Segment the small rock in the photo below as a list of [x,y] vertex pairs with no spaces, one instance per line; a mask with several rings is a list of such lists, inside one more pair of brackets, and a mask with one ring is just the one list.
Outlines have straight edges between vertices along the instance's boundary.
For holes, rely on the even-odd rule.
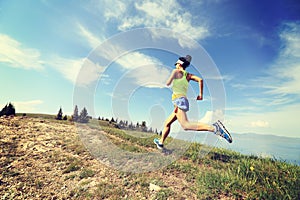
[[150,183],[149,188],[150,191],[156,191],[157,192],[161,190],[162,188],[161,187],[154,184]]

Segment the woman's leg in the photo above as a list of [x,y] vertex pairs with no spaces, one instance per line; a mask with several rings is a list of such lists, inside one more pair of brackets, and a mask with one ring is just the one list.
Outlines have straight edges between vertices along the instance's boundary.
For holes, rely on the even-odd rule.
[[206,123],[196,122],[189,122],[187,117],[186,112],[180,109],[177,110],[176,116],[183,129],[186,130],[204,131],[207,131],[214,132],[215,128],[211,125],[205,124]]
[[173,122],[177,120],[176,114],[174,111],[167,119],[165,122],[163,131],[162,132],[162,136],[160,140],[160,142],[162,145],[169,134],[170,133],[171,125]]

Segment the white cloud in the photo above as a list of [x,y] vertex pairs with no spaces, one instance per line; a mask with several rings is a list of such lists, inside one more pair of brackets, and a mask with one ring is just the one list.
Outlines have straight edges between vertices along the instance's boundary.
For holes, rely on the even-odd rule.
[[300,110],[300,103],[296,104],[279,107],[277,110],[266,112],[243,112],[232,115],[226,115],[226,119],[229,121],[226,124],[228,130],[234,133],[250,133],[267,134],[271,134],[281,136],[296,137],[300,137],[300,133],[298,129]]
[[[234,88],[242,90],[248,90],[255,89],[256,94],[250,93],[253,97],[249,96],[248,100],[255,104],[259,106],[265,106],[266,104],[270,106],[286,105],[293,102],[299,100],[300,96],[300,29],[300,23],[289,23],[284,26],[285,27],[279,34],[281,38],[282,43],[282,47],[280,50],[278,58],[274,62],[269,69],[265,72],[264,76],[256,78],[252,80],[248,81],[248,84],[240,83],[235,83],[231,85]],[[293,98],[290,97],[293,95]]]
[[300,58],[300,22],[296,22],[294,23],[286,23],[285,25],[285,29],[281,32],[280,36],[284,42],[285,43],[285,47],[283,51],[282,52],[282,57],[288,57],[292,56],[298,58]]
[[18,101],[12,102],[12,103],[16,109],[16,112],[20,113],[21,112],[36,112],[39,110],[35,107],[41,104],[43,104],[43,101],[41,100],[32,100],[30,101]]
[[123,2],[118,0],[104,0],[104,6],[101,8],[104,8],[105,12],[104,11],[104,16],[106,19],[107,20],[114,19],[118,19],[125,13],[127,8],[126,3]]
[[[178,4],[176,0],[165,0],[154,2],[148,0],[141,3],[135,3],[135,8],[139,11],[141,11],[141,14],[144,15],[142,22],[144,26],[149,27],[158,27],[169,28],[175,31],[175,32],[179,32],[185,34],[194,39],[202,39],[208,36],[209,34],[208,28],[204,24],[201,26],[194,26],[192,21],[193,17],[191,13],[182,9],[182,7]],[[131,21],[132,27],[139,26],[140,20],[137,20],[135,24],[134,21]],[[136,19],[140,19],[140,16],[137,16]]]
[[50,66],[62,74],[64,78],[65,78],[71,82],[74,83],[76,82],[76,79],[81,68],[83,64],[84,60],[85,59],[69,59],[63,58],[59,56],[54,56],[48,63]]
[[214,80],[229,81],[234,79],[234,76],[232,75],[223,75],[225,74],[221,75],[220,73],[220,76],[208,76],[204,78],[207,79]]
[[[174,38],[178,39],[179,44],[183,47],[187,47],[191,48],[195,45],[188,40],[188,41],[181,37],[178,38],[178,32],[187,36],[193,39],[204,39],[210,35],[208,27],[204,21],[201,26],[199,25],[195,25],[193,21],[193,17],[191,13],[184,9],[178,4],[176,0],[172,0],[152,1],[148,0],[140,2],[130,1],[126,1],[126,3],[119,1],[112,1],[105,1],[104,15],[107,21],[112,20],[116,22],[118,30],[125,31],[134,28],[147,27],[164,28],[173,30],[174,34],[170,35],[166,35],[165,37]],[[153,33],[154,36],[158,34]]]
[[133,69],[142,66],[146,65],[155,64],[161,65],[161,63],[158,59],[151,57],[139,52],[131,52],[133,53],[124,54],[126,55],[122,56],[115,61],[116,63],[120,64],[123,68],[128,69]]
[[[139,67],[134,70],[130,71],[130,73],[129,77],[135,81],[133,82],[137,85],[150,88],[162,88],[166,87],[166,81],[169,75],[170,75],[170,71],[168,69],[158,66],[160,65],[149,64],[148,65],[144,65]],[[152,74],[154,75],[149,75]]]
[[[124,55],[117,59],[115,62],[120,65],[123,69],[128,70],[129,70],[128,77],[132,80],[135,85],[139,85],[141,86],[150,88],[151,87],[156,87],[161,88],[165,87],[166,80],[170,74],[170,71],[166,68],[164,68],[162,63],[157,59],[139,52],[133,52]],[[150,74],[154,74],[153,76]]]
[[0,62],[5,63],[12,67],[18,68],[29,69],[39,70],[43,69],[43,64],[45,63],[41,60],[40,56],[40,52],[36,49],[28,48],[23,45],[18,41],[11,37],[3,34],[0,34]]
[[92,48],[94,48],[101,44],[102,40],[100,39],[91,32],[85,27],[81,24],[78,24],[79,33],[89,45]]
[[[294,137],[300,137],[300,133],[297,128],[299,123],[300,107],[299,99],[300,95],[300,23],[289,23],[284,25],[284,29],[279,34],[282,41],[282,47],[277,58],[264,77],[260,77],[249,82],[249,84],[237,84],[233,87],[245,90],[250,91],[248,99],[253,105],[247,105],[239,110],[237,109],[231,110],[235,113],[228,116],[230,123],[229,129],[235,132],[252,133],[271,134]],[[252,93],[252,89],[255,89],[256,93]]]
[[99,64],[100,63],[95,63],[89,59],[85,59],[84,64],[79,73],[77,78],[76,83],[78,85],[88,85],[98,80],[102,74],[103,70],[104,72],[104,67]]
[[258,121],[254,121],[250,123],[250,127],[255,127],[253,128],[258,127],[262,128],[269,127],[269,122],[262,120],[256,120]]
[[49,62],[50,66],[55,69],[62,74],[64,78],[65,78],[74,84],[83,85],[87,85],[97,80],[100,76],[104,69],[104,68],[97,63],[95,63],[88,59],[83,58],[75,59],[68,59],[57,56],[56,56],[50,61]]
[[295,94],[300,96],[300,86],[299,88],[300,82],[300,23],[288,23],[285,28],[280,34],[284,47],[282,48],[278,58],[275,63],[270,69],[268,73],[268,77],[260,79],[265,82],[258,82],[269,91],[266,92],[270,94],[280,95],[285,96],[283,95]]

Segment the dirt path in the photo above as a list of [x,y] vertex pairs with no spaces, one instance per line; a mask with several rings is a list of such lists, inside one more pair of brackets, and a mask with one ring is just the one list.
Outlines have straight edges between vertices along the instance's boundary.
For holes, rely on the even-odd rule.
[[[78,128],[70,122],[62,122],[54,120],[47,120],[40,118],[18,117],[0,117],[0,196],[4,199],[155,199],[162,195],[167,194],[170,199],[196,199],[196,194],[193,193],[191,185],[195,180],[191,177],[187,177],[189,173],[182,173],[177,170],[165,168],[150,172],[138,173],[122,172],[111,167],[103,161],[99,162],[83,145],[84,139],[79,137]],[[86,127],[85,133],[89,132],[91,137],[84,138],[93,141],[92,137],[102,137],[94,134],[92,129]],[[160,185],[160,191],[153,191],[149,188],[150,184]],[[125,141],[112,135],[109,139],[119,142],[125,142]],[[150,147],[149,152],[154,151]],[[143,162],[140,167],[144,167]],[[186,162],[182,160],[180,162]]]

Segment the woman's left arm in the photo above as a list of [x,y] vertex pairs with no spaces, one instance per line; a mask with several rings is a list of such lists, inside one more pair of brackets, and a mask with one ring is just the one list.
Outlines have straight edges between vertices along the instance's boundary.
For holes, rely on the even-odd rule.
[[189,77],[189,79],[194,81],[197,82],[198,82],[199,88],[199,95],[197,96],[197,100],[203,100],[203,79],[202,79],[199,77],[195,75],[192,75],[192,73]]

